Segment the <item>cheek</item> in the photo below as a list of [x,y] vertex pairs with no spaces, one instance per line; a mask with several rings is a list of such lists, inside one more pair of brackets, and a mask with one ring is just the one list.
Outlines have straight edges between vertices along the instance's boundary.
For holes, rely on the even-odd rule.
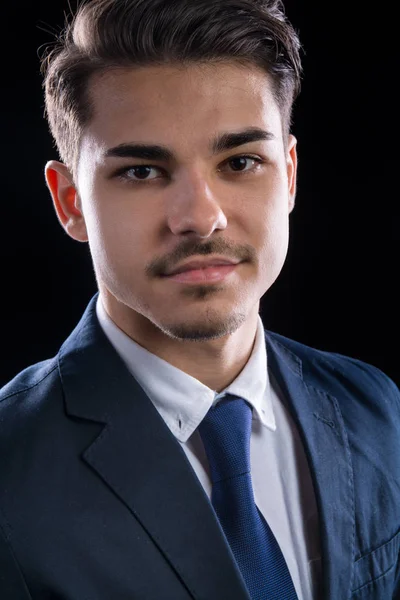
[[257,208],[252,211],[252,229],[261,247],[268,247],[272,248],[287,244],[289,216],[288,195],[288,191],[282,178],[276,178],[276,180],[269,183],[267,192],[255,198],[254,206]]
[[90,250],[95,267],[104,278],[108,279],[116,276],[125,277],[130,274],[134,276],[138,264],[143,265],[146,254],[146,243],[148,237],[142,215],[128,214],[124,211],[118,210],[115,206],[111,209],[97,198],[97,204],[89,206],[85,214],[85,218],[88,234]]
[[259,256],[259,266],[262,280],[271,284],[277,277],[284,264],[288,250],[289,236],[289,214],[287,208],[282,201],[280,205],[272,207],[266,207],[256,224],[257,228],[256,233],[257,236]]

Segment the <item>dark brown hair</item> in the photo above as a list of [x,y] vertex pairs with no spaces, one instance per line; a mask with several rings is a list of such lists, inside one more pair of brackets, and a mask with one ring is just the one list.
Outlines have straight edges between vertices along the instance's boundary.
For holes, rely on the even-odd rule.
[[248,67],[255,66],[268,73],[272,82],[274,96],[280,110],[285,141],[290,129],[293,103],[300,90],[301,67],[299,38],[285,16],[282,0],[90,0],[81,3],[75,15],[66,25],[55,46],[42,59],[47,119],[62,161],[74,172],[77,163],[82,132],[91,119],[93,108],[91,104],[88,84],[93,74],[117,67],[138,67],[170,64],[217,63],[223,61],[233,61]]

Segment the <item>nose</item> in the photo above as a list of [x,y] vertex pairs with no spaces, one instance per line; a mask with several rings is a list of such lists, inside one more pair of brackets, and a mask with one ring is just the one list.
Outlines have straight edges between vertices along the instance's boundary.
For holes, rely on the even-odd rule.
[[170,188],[171,195],[168,200],[167,215],[168,224],[169,228],[174,235],[179,235],[187,233],[195,233],[198,237],[205,238],[209,237],[216,230],[224,230],[227,226],[227,219],[221,205],[221,199],[217,197],[216,192],[211,190],[210,184],[202,174],[192,172],[182,176],[176,184]]

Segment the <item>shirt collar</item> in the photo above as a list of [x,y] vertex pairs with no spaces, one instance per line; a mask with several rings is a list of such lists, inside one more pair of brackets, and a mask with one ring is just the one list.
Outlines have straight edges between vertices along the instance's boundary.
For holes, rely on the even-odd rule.
[[271,398],[267,364],[267,358],[264,329],[260,314],[258,317],[255,341],[251,356],[245,366],[235,380],[219,393],[207,387],[198,380],[142,347],[117,327],[105,310],[99,293],[96,306],[96,313],[103,331],[129,370],[148,396],[174,435],[182,442],[186,442],[196,429],[211,407],[229,393],[244,398],[253,408],[253,416],[269,429],[275,431],[276,427]]

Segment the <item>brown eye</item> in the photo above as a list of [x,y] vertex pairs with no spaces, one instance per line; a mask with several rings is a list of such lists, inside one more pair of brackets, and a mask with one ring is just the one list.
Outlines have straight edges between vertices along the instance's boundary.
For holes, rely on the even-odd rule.
[[153,170],[157,168],[149,165],[135,165],[137,166],[130,167],[119,173],[124,176],[124,178],[134,181],[136,180],[145,181],[150,180],[155,178],[149,178],[149,174]]
[[[264,160],[258,157],[249,155],[240,155],[242,156],[237,156],[229,159],[226,164],[232,165],[233,172],[242,173],[250,173],[253,171],[257,170],[259,165],[264,163]],[[245,168],[248,161],[256,162],[256,165],[248,169]]]
[[241,157],[236,157],[232,159],[230,159],[229,163],[233,166],[233,170],[236,171],[240,171],[245,170],[244,167],[246,167],[246,162],[250,160],[254,160],[254,159],[250,157],[240,156]]
[[[120,168],[114,175],[125,182],[133,184],[149,183],[160,178],[158,177],[149,177],[152,171],[164,171],[161,168],[154,165],[130,165],[132,166]],[[265,161],[259,157],[248,155],[240,155],[229,159],[224,163],[231,165],[231,172],[239,174],[250,174],[258,169],[259,165],[264,163]],[[251,162],[256,163],[256,165],[246,169],[246,164]]]

